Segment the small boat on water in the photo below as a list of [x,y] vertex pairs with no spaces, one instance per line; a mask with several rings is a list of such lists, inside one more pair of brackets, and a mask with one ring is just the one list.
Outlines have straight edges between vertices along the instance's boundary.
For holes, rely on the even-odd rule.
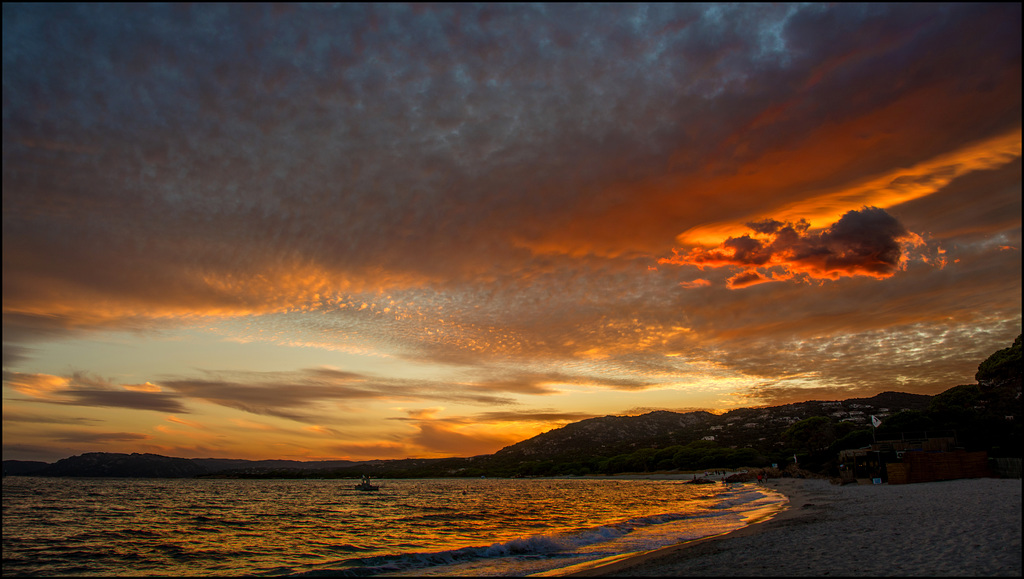
[[377,491],[380,487],[376,485],[371,484],[367,475],[363,475],[360,483],[354,486],[356,490],[367,491]]

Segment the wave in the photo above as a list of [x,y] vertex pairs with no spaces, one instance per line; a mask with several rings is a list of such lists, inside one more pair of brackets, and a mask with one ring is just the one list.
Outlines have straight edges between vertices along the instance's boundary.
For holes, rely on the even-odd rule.
[[719,500],[709,508],[720,510],[733,509],[758,501],[763,501],[767,496],[759,490],[755,489],[741,489],[719,494]]
[[720,508],[719,503],[708,505],[707,509],[682,513],[663,513],[634,518],[615,523],[580,529],[573,531],[522,537],[486,546],[477,546],[434,552],[419,552],[348,559],[331,564],[329,569],[317,569],[289,575],[295,577],[342,576],[367,577],[386,573],[405,572],[433,567],[454,565],[477,560],[516,557],[552,558],[564,556],[577,556],[582,548],[620,539],[639,530],[645,530],[670,523],[727,517],[737,514],[736,507],[766,498],[756,491],[737,494],[725,500],[730,506]]

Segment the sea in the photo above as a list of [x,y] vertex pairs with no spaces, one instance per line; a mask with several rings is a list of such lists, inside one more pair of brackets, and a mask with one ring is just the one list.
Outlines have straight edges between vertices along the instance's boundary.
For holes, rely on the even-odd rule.
[[353,480],[126,479],[14,477],[3,478],[3,576],[239,576],[307,577],[328,576],[499,576],[560,575],[685,541],[732,531],[780,510],[786,498],[774,491],[751,483],[690,485],[686,480],[599,478],[373,480],[379,491],[358,491]]

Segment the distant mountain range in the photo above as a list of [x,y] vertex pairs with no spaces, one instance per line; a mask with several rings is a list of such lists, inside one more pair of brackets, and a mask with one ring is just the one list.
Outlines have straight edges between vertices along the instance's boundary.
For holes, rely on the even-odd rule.
[[385,474],[389,471],[409,471],[447,475],[461,474],[468,464],[478,468],[487,462],[506,463],[518,461],[565,460],[572,457],[629,453],[638,448],[672,446],[712,437],[718,444],[733,446],[777,441],[784,430],[800,420],[814,416],[833,416],[866,424],[870,414],[887,416],[892,412],[927,408],[933,396],[886,392],[873,397],[853,399],[839,402],[813,401],[767,408],[744,408],[717,415],[703,411],[683,413],[656,411],[637,416],[610,416],[588,419],[546,432],[503,449],[494,454],[470,458],[351,461],[317,461],[217,459],[190,459],[138,453],[129,454],[96,452],[73,456],[51,463],[28,461],[3,461],[4,475],[171,478],[206,476],[254,477],[291,475],[301,477],[332,473],[342,476],[356,476],[356,470]]
[[[615,472],[615,464],[651,469],[651,465],[680,466],[697,450],[706,454],[717,449],[719,461],[732,459],[768,463],[792,451],[794,431],[811,419],[829,424],[832,439],[822,446],[832,452],[839,437],[852,444],[871,438],[871,415],[903,428],[959,428],[983,445],[1011,445],[1010,452],[1020,454],[1021,374],[1021,336],[1011,346],[993,354],[980,365],[976,385],[956,386],[936,396],[891,392],[840,401],[811,401],[764,408],[741,408],[718,415],[703,411],[684,413],[657,411],[637,416],[608,416],[580,421],[538,435],[491,454],[467,458],[348,461],[314,461],[175,458],[152,454],[86,453],[51,463],[12,460],[3,462],[3,475],[94,477],[150,477],[319,478],[352,477],[364,475],[400,477],[463,476],[511,476],[599,472]],[[646,457],[646,462],[623,459],[616,463],[610,458]]]
[[118,453],[92,452],[61,459],[55,463],[9,460],[3,461],[3,475],[103,477],[177,478],[202,476],[228,472],[241,474],[282,470],[304,471],[334,469],[351,467],[362,463],[347,460],[319,461],[267,460],[223,459],[216,458],[186,459],[146,453]]

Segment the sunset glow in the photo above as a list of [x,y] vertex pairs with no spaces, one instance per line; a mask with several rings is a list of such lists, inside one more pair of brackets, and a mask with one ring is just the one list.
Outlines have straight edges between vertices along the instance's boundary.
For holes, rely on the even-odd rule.
[[979,362],[1021,333],[1021,4],[457,5],[3,5],[3,339],[4,459],[51,460],[90,451],[145,452],[184,457],[343,459],[467,456],[489,453],[547,430],[595,416],[781,404],[806,399],[844,399],[892,390],[932,394],[972,381]]

